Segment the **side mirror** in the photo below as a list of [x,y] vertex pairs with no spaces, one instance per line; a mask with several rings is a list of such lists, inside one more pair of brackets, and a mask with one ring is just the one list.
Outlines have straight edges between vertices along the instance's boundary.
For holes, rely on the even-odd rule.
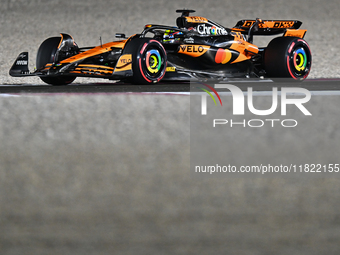
[[125,39],[126,37],[127,36],[123,33],[116,33],[115,36],[117,38],[121,38]]

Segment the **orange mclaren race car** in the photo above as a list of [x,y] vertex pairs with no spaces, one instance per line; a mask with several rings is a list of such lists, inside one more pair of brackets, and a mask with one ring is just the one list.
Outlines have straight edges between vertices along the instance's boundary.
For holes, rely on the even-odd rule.
[[[304,38],[306,31],[299,28],[303,22],[292,20],[241,20],[232,28],[227,28],[203,17],[189,15],[195,10],[176,10],[182,15],[177,18],[177,26],[171,26],[148,24],[141,33],[126,38],[124,34],[115,34],[121,40],[107,43],[94,47],[79,48],[71,35],[63,34],[59,37],[48,38],[39,47],[36,60],[36,69],[32,74],[28,69],[28,52],[21,53],[10,70],[10,76],[39,76],[44,82],[54,85],[62,85],[69,84],[74,81],[76,77],[85,77],[104,78],[138,84],[149,84],[167,80],[177,81],[195,79],[216,79],[260,77],[274,78],[289,78],[293,80],[304,80],[310,72],[312,60],[310,48]],[[260,48],[253,43],[253,37],[259,35],[281,35],[272,40],[267,47]]]

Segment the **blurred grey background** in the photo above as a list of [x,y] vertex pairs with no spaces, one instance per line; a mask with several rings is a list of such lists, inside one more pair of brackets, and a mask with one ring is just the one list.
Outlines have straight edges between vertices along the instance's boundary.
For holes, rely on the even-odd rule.
[[[313,179],[249,178],[192,178],[189,169],[190,149],[189,96],[144,95],[140,94],[22,95],[1,95],[0,103],[0,254],[223,254],[340,254],[339,179],[323,178]],[[80,46],[98,45],[100,36],[104,42],[113,41],[115,32],[124,32],[128,35],[140,32],[146,23],[175,24],[176,9],[185,8],[196,9],[196,14],[210,18],[228,27],[234,26],[238,20],[245,18],[282,19],[299,19],[308,31],[305,39],[309,42],[313,55],[311,78],[339,77],[338,30],[340,23],[338,1],[245,1],[151,1],[112,1],[104,0],[94,1],[2,0],[0,6],[0,84],[40,84],[39,78],[17,79],[9,77],[8,70],[20,51],[30,51],[30,68],[34,68],[36,51],[42,41],[61,32],[70,33]],[[322,130],[310,134],[313,139],[300,148],[316,147],[335,136],[339,125],[336,119],[338,108],[333,107],[334,120]],[[271,137],[255,136],[252,145],[256,151],[257,144],[266,144]],[[313,115],[316,119],[325,112],[322,103],[327,97],[317,99],[320,106]],[[275,137],[276,141],[289,148],[283,137]],[[319,158],[328,154],[328,150],[320,150]],[[76,79],[81,83],[94,82],[88,79]],[[268,39],[264,38],[257,42],[265,45]]]

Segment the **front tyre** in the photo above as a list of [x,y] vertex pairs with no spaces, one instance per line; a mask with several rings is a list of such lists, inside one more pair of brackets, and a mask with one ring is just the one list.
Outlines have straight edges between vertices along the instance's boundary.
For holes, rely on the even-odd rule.
[[296,81],[301,81],[306,79],[311,69],[312,59],[310,48],[306,41],[300,38],[296,37],[279,37],[273,39],[269,44],[265,51],[264,58],[264,64],[266,73],[268,77],[276,80],[275,78],[291,78]]
[[[54,59],[60,42],[61,41],[61,37],[52,37],[47,39],[40,45],[40,46],[38,50],[36,62],[36,65],[37,69],[44,67],[46,64],[55,62],[60,61],[60,59],[56,60]],[[77,78],[73,76],[58,76],[56,77],[40,77],[42,81],[43,81],[48,84],[55,85],[66,85],[71,83]]]
[[132,82],[135,84],[151,84],[159,82],[164,76],[166,72],[167,62],[167,56],[164,48],[161,43],[156,40],[152,39],[142,38],[135,38],[129,43],[128,47],[132,50],[133,54],[133,64],[132,62],[133,75]]

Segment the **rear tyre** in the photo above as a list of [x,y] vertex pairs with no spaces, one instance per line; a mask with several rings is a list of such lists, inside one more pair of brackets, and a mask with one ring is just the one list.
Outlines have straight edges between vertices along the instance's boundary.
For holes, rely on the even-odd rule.
[[278,80],[278,78],[288,78],[294,81],[301,81],[305,79],[308,75],[311,69],[312,59],[310,48],[306,41],[300,38],[296,37],[279,37],[273,39],[269,44],[265,51],[264,56],[264,64],[266,73],[269,78],[273,78],[273,80]]
[[152,39],[142,38],[134,38],[126,47],[124,51],[128,53],[131,52],[133,61],[132,66],[133,72],[132,83],[137,84],[151,84],[159,82],[164,76],[166,72],[167,62],[167,56],[164,48],[161,43],[156,40]]
[[[47,63],[51,63],[55,62],[55,55],[62,37],[53,37],[45,40],[40,46],[38,50],[36,62],[36,65],[37,69],[44,67]],[[66,85],[71,83],[77,78],[73,76],[59,76],[57,77],[40,77],[43,82],[53,85]],[[60,62],[60,59],[56,60]]]

